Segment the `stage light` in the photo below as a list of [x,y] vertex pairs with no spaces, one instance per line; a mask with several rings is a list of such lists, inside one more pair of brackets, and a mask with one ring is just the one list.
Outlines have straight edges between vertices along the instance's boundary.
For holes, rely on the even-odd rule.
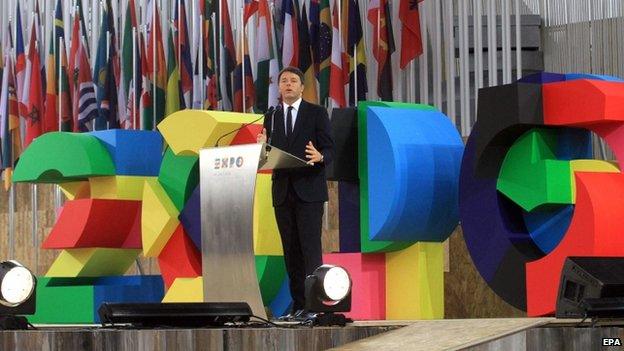
[[12,260],[8,261],[0,262],[0,329],[14,330],[17,329],[27,329],[28,325],[28,320],[24,317],[19,315],[35,313],[35,305],[36,278],[31,271],[18,262]]
[[325,326],[334,325],[344,326],[346,323],[352,321],[341,314],[337,314],[334,312],[348,312],[351,308],[351,289],[352,283],[349,274],[343,267],[331,265],[322,265],[306,278],[305,284],[306,310],[312,313],[320,313],[313,320],[313,324]]
[[559,318],[624,318],[624,257],[568,257],[563,265],[561,276],[555,316]]

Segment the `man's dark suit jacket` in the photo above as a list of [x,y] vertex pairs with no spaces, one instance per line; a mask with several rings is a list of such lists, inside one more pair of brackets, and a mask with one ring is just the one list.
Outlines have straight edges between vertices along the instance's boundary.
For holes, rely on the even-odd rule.
[[[334,143],[331,134],[331,127],[326,108],[302,100],[297,115],[293,131],[288,144],[285,134],[285,111],[279,109],[273,116],[275,120],[271,122],[271,116],[267,116],[264,120],[264,127],[267,132],[267,139],[274,146],[307,161],[305,150],[307,142],[311,141],[316,149],[323,155],[324,160],[310,167],[291,169],[274,170],[272,177],[272,187],[273,205],[278,206],[284,202],[286,198],[289,180],[298,196],[303,202],[323,202],[328,200],[327,186],[324,166],[332,161],[334,154]],[[273,123],[273,135],[271,135],[271,125]]]

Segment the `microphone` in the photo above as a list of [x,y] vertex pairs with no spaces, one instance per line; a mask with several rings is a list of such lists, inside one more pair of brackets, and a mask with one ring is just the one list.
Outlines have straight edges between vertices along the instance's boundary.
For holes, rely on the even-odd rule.
[[274,116],[277,111],[281,111],[282,109],[282,104],[280,103],[279,102],[276,108],[271,107],[269,110],[269,112],[272,108],[273,110],[271,114],[271,125],[269,137],[268,136],[267,143],[269,145],[271,145],[272,135],[273,137],[274,125]]
[[250,122],[246,123],[235,129],[220,136],[216,141],[214,147],[218,147],[219,146],[219,142],[225,137],[240,130],[249,125],[253,124],[258,121],[266,117],[266,115],[270,114],[274,112],[274,108],[272,105],[266,113],[265,113],[260,117]]

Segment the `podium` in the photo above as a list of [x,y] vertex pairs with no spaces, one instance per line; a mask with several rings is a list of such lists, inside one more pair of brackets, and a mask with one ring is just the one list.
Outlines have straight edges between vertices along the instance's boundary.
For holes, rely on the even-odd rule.
[[305,167],[309,166],[305,161],[279,149],[263,143],[200,149],[200,178],[203,294],[205,302],[248,302],[254,315],[267,318],[261,296],[256,272],[253,245],[253,206],[257,171],[262,170]]

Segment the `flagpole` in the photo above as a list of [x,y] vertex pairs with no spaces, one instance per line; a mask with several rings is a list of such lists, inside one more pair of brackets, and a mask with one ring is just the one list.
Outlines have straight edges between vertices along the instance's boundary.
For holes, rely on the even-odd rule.
[[155,33],[157,23],[156,14],[156,0],[152,0],[153,8],[152,21],[152,25],[151,32],[153,40],[153,51],[152,49],[153,57],[153,85],[152,83],[153,89],[153,94],[152,119],[153,117],[152,126],[152,130],[155,130],[156,118],[157,101],[156,90],[157,90],[156,83],[156,60],[157,62],[156,53],[156,31]]
[[[8,235],[9,257],[14,257],[14,248],[15,244],[14,240],[15,228],[15,196],[14,187],[9,182],[9,199],[8,208],[9,212],[8,219]],[[14,157],[15,149],[11,146],[11,153],[10,158],[11,169],[14,165],[13,162],[15,158]],[[13,56],[13,62],[16,62],[16,56],[15,43],[12,48]],[[17,19],[15,22],[15,35],[13,36],[17,41],[16,35],[17,23]],[[9,30],[11,30],[12,16],[9,19]],[[16,100],[17,98],[17,83],[15,87],[16,90],[15,95]],[[6,173],[4,177],[8,176]],[[6,128],[9,128],[8,124]],[[10,140],[13,142],[13,139]]]
[[[104,89],[107,89],[108,81],[108,69],[111,69],[110,65],[108,64],[108,60],[110,60],[109,55],[110,57],[110,33],[107,29],[106,36],[106,53],[107,61],[106,65],[108,66],[107,69],[107,77],[105,77],[105,84]],[[110,103],[110,97],[107,96],[108,100],[108,110],[109,110],[108,114],[110,114],[112,109],[112,107]],[[106,130],[110,129],[110,126],[109,117],[107,114],[106,127],[107,125]]]
[[[62,42],[60,41],[59,40],[58,45],[59,50],[56,54],[55,59],[59,64],[58,65],[58,71],[57,69],[58,74],[57,78],[58,84],[57,97],[58,95],[58,131],[62,131],[62,114],[61,91],[61,65],[62,67],[61,61],[61,57],[59,56],[62,49]],[[58,60],[56,60],[56,57],[58,57]],[[56,40],[56,35],[55,38]],[[56,45],[55,48],[56,50]]]
[[242,97],[242,108],[243,106],[242,112],[244,113],[246,112],[245,79],[245,72],[244,55],[245,51],[244,44],[244,31],[245,27],[244,20],[244,11],[241,11],[241,17],[240,15],[241,21],[240,33],[241,67],[241,75]]
[[212,28],[213,34],[213,70],[215,77],[215,82],[217,93],[217,109],[222,111],[222,105],[218,106],[223,103],[218,99],[219,81],[219,65],[216,63],[219,61],[217,53],[217,37],[216,14],[214,11],[211,15]]
[[[62,58],[61,54],[64,50],[63,43],[64,45],[64,41],[63,37],[56,38],[56,28],[54,28],[53,34],[55,39],[59,40],[58,41],[58,46],[55,45],[54,50],[58,47],[58,51],[56,52],[55,61],[58,62],[58,76],[57,74],[58,88],[57,92],[58,98],[58,131],[61,132],[62,130],[62,108],[63,108],[61,100],[62,78],[61,71],[62,73]],[[57,183],[54,187],[55,194],[54,203],[55,201],[56,218],[57,220],[60,213],[58,210],[62,207],[62,196],[60,187]]]
[[354,106],[357,107],[358,105],[359,96],[358,83],[358,68],[357,47],[358,43],[355,43],[354,48],[353,46],[354,67],[354,71],[353,69],[354,75]]
[[[177,17],[177,33],[178,39],[177,46],[178,48],[177,53],[177,57],[178,67],[181,68],[181,28],[181,1],[177,0],[177,6],[178,10]],[[191,9],[193,8],[191,5]]]
[[380,53],[380,34],[381,30],[380,25],[380,20],[382,5],[382,1],[379,2],[379,7],[377,13],[377,46],[377,52],[379,57],[376,57],[377,67],[377,80],[376,80],[378,100],[381,102],[382,98],[379,94],[379,78],[379,74],[381,70],[379,58],[381,56]]
[[[203,65],[204,57],[204,47],[203,34],[204,14],[200,14],[199,18],[200,20],[200,25],[199,52],[199,64],[199,70],[201,83],[200,86],[200,109],[204,109],[204,104],[206,96],[205,92],[204,69]],[[192,100],[191,103],[192,105]]]
[[131,108],[132,114],[132,127],[135,131],[137,129],[136,112],[136,106],[137,102],[136,98],[137,88],[137,81],[135,72],[136,66],[136,43],[137,45],[136,39],[137,31],[134,26],[132,29],[132,68],[133,66],[132,72],[133,76],[131,80],[133,87],[132,104]]

